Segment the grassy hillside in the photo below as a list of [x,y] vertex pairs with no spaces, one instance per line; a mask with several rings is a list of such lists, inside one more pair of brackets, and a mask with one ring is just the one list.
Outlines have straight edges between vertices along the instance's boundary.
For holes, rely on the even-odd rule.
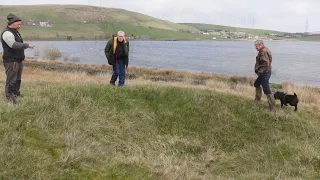
[[[188,26],[174,23],[162,20],[138,13],[121,9],[94,7],[95,6],[73,5],[39,5],[35,6],[0,6],[0,24],[3,28],[6,24],[6,16],[10,13],[14,13],[24,19],[24,21],[32,20],[43,21],[49,21],[55,25],[51,28],[43,27],[28,27],[26,26],[21,29],[22,34],[30,39],[49,38],[64,38],[68,35],[72,35],[76,38],[89,39],[96,39],[108,38],[115,32],[121,29],[125,31],[129,35],[150,35],[151,38],[182,38],[186,39],[195,37],[189,37],[190,33],[176,32],[179,31],[198,31],[195,27]],[[206,36],[198,34],[196,38],[209,38]]]
[[206,30],[219,29],[227,31],[241,31],[249,33],[253,35],[263,35],[266,33],[277,33],[283,34],[282,32],[263,30],[240,28],[225,26],[202,24],[180,24],[162,20],[142,14],[121,9],[96,7],[95,6],[75,5],[34,5],[32,6],[0,6],[0,27],[6,26],[6,16],[10,13],[14,13],[19,16],[22,17],[25,22],[30,20],[35,21],[48,21],[52,23],[54,27],[40,27],[24,26],[21,31],[25,39],[66,39],[66,36],[72,35],[74,39],[101,39],[110,38],[112,34],[120,30],[124,30],[129,35],[139,36],[144,35],[148,35],[153,39],[212,39],[212,36],[190,33],[193,32],[200,32],[200,30]]
[[[230,85],[227,81],[219,81],[204,75],[200,79],[200,74],[188,75],[195,80],[205,80],[205,84],[190,83],[182,73],[178,76],[184,80],[173,82],[157,81],[180,73],[176,72],[155,70],[150,72],[157,73],[158,79],[151,80],[141,74],[134,79],[128,79],[126,87],[116,88],[107,84],[110,74],[94,74],[82,72],[56,72],[27,66],[25,69],[22,90],[24,96],[17,105],[8,104],[1,94],[0,99],[0,179],[150,179],[304,179],[320,179],[320,130],[320,114],[318,101],[309,102],[305,99],[307,95],[313,95],[312,100],[319,96],[319,90],[313,89],[311,94],[306,89],[299,94],[302,100],[299,111],[294,114],[292,108],[281,108],[277,105],[277,112],[271,113],[265,109],[266,101],[254,105],[251,99],[253,87],[243,84]],[[0,76],[0,89],[4,89],[4,77]],[[129,68],[130,73],[138,71]],[[140,72],[149,72],[143,68]]]
[[218,25],[206,24],[188,23],[181,23],[181,25],[185,25],[194,27],[200,30],[220,30],[224,31],[239,32],[245,32],[254,35],[263,36],[267,33],[272,34],[284,34],[284,32],[269,30],[256,29],[242,28],[238,27],[224,26]]

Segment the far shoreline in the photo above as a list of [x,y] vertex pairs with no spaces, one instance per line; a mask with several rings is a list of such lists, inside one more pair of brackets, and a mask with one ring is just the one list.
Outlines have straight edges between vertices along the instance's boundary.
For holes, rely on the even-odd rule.
[[[236,41],[243,42],[252,42],[258,39],[146,39],[127,39],[130,41],[147,41],[145,42],[151,41],[155,41],[164,42],[168,41],[171,42],[178,41],[182,42],[191,41],[214,41],[223,41],[238,42]],[[71,40],[63,39],[25,39],[25,41],[31,41],[35,42],[40,41],[38,42],[47,41],[71,41],[69,42],[76,41],[107,41],[111,39],[111,36],[110,39],[75,39]],[[320,38],[319,40],[308,40],[290,39],[261,39],[267,42],[320,42]]]
[[[129,66],[128,71],[129,76],[143,76],[148,75],[155,76],[178,77],[186,77],[190,78],[203,80],[212,78],[214,79],[218,79],[232,83],[236,83],[252,85],[256,78],[253,74],[252,76],[247,75],[227,74],[222,73],[208,72],[193,71],[174,69],[163,68],[144,66]],[[112,66],[107,64],[82,64],[71,62],[66,62],[55,60],[47,60],[33,59],[28,56],[24,62],[26,67],[47,69],[48,70],[66,72],[71,72],[75,71],[84,72],[91,74],[106,73],[112,73]],[[297,86],[315,88],[320,88],[320,85],[302,84],[296,82],[288,81],[276,82],[272,82],[272,77],[270,84],[277,89],[282,89],[280,88],[284,84],[288,83],[293,84]],[[0,53],[0,63],[2,63],[1,51]]]

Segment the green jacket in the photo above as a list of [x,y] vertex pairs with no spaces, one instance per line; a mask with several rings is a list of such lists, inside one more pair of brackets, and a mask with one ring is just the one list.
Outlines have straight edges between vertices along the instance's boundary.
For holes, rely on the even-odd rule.
[[[118,43],[117,37],[113,37],[113,39],[110,39],[107,44],[105,48],[105,53],[107,60],[108,58],[108,62],[110,65],[114,65],[115,64],[115,60],[114,57]],[[126,66],[128,65],[129,59],[129,41],[125,39],[124,40],[124,47],[125,55],[124,59],[123,59]]]

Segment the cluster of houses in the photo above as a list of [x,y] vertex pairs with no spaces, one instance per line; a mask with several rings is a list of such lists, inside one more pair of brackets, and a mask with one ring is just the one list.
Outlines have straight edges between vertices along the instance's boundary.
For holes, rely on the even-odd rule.
[[314,36],[320,36],[320,31],[315,31],[317,32],[312,32],[311,35]]
[[301,37],[316,36],[320,36],[320,32],[318,30],[317,32],[313,32],[297,33],[292,33],[276,34],[270,34],[271,36],[283,38],[297,38]]
[[217,37],[224,39],[250,39],[259,38],[261,37],[254,36],[246,32],[238,31],[233,31],[215,30],[201,30],[200,33],[206,35],[210,35],[214,37],[214,40]]
[[215,40],[215,37],[219,37],[225,39],[289,39],[302,37],[311,36],[320,36],[320,31],[313,32],[309,33],[310,32],[304,33],[286,33],[278,34],[266,33],[262,36],[258,36],[252,35],[246,32],[236,31],[232,31],[214,30],[200,30],[200,32],[201,34],[213,36]]
[[248,38],[248,34],[245,32],[240,32],[236,31],[234,32],[230,31],[216,30],[201,30],[201,34],[214,36],[221,37],[225,39],[229,39],[230,38],[235,39],[239,39]]
[[28,26],[33,26],[48,27],[53,27],[53,24],[48,21],[31,20],[30,20],[26,21],[23,21],[23,25]]
[[238,31],[226,31],[218,29],[213,29],[215,30],[201,30],[197,32],[192,32],[184,30],[179,30],[182,32],[186,32],[194,34],[201,34],[206,35],[213,36],[213,39],[219,38],[226,39],[252,39],[257,37],[252,35],[251,35],[246,32]]

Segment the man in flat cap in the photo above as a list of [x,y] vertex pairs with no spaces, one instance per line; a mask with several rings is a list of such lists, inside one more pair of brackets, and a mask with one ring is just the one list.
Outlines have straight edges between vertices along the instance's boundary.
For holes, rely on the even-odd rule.
[[7,17],[8,25],[5,29],[1,34],[1,41],[3,49],[3,64],[5,68],[6,74],[6,80],[5,93],[8,101],[13,103],[17,103],[17,97],[21,96],[20,91],[22,71],[23,69],[23,62],[22,62],[25,58],[24,50],[28,48],[32,49],[36,46],[32,45],[33,44],[24,43],[22,37],[18,31],[21,27],[22,21],[20,18],[10,13]]

